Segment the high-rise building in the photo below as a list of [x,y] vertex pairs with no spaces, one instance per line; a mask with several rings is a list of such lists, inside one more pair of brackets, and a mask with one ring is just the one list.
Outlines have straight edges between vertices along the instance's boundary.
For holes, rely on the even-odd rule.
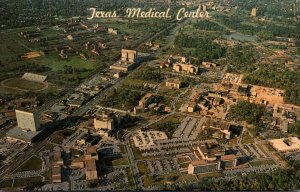
[[134,50],[132,50],[122,49],[121,54],[121,61],[123,62],[127,62],[132,63],[136,62],[137,56],[137,52]]
[[253,8],[251,12],[251,16],[254,17],[258,16],[257,15],[257,9],[255,8]]
[[17,122],[18,127],[24,130],[29,130],[35,132],[39,130],[40,129],[40,125],[39,114],[36,112],[28,112],[19,110],[15,110],[16,114]]

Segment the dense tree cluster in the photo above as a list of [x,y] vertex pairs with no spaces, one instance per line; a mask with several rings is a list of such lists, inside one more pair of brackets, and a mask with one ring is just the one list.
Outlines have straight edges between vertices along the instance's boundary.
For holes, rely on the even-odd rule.
[[285,25],[280,25],[273,23],[268,23],[260,22],[253,24],[246,23],[242,16],[236,15],[229,16],[225,15],[216,15],[217,19],[222,23],[231,28],[247,34],[255,35],[259,34],[258,37],[260,37],[262,32],[263,33],[268,33],[269,37],[269,39],[271,39],[276,36],[290,37],[294,37],[297,35],[297,31],[295,27],[293,27],[293,25],[289,26]]
[[110,92],[100,101],[100,105],[107,107],[118,108],[122,109],[123,110],[127,110],[131,109],[138,104],[138,102],[141,98],[141,94],[140,92],[127,89],[114,89],[114,90]]
[[257,66],[256,65],[256,55],[257,55],[255,50],[254,47],[248,46],[237,46],[233,48],[230,48],[227,52],[226,59],[228,67],[228,72],[239,73],[246,73],[251,72],[255,70]]
[[133,73],[130,77],[129,75],[129,79],[133,79],[134,81],[134,79],[138,80],[149,81],[157,82],[158,83],[162,81],[163,77],[162,73],[159,72],[161,71],[153,71],[150,67],[146,67],[142,69],[140,69],[137,73]]
[[165,132],[168,137],[168,138],[172,138],[172,136],[180,124],[180,123],[168,121],[161,124],[158,124],[156,128],[156,130]]
[[247,102],[245,101],[240,101],[235,105],[231,106],[231,107],[227,116],[228,119],[232,120],[241,121],[245,121],[250,124],[252,124],[258,126],[262,125],[265,118],[267,116],[267,112],[265,106]]
[[243,176],[237,177],[233,180],[228,181],[222,180],[214,181],[210,179],[201,179],[198,183],[178,188],[176,189],[181,190],[204,191],[277,191],[287,190],[289,191],[294,190],[298,190],[300,187],[300,161],[291,161],[289,169],[279,169],[273,172],[267,173],[253,173]]
[[294,124],[290,124],[288,128],[288,132],[290,133],[294,133],[295,134],[299,137],[300,137],[300,121],[298,121]]
[[213,38],[205,36],[206,37],[192,36],[191,36],[181,33],[177,36],[176,37],[175,41],[175,45],[179,50],[184,50],[184,48],[187,48],[188,50],[189,51],[185,52],[186,56],[190,57],[194,57],[200,62],[204,61],[205,60],[209,60],[218,59],[222,57],[226,54],[226,48],[214,42],[213,43]]
[[297,51],[299,55],[300,53],[300,22],[298,22],[296,28],[297,26],[297,32],[296,41]]
[[249,74],[244,78],[244,82],[250,84],[260,85],[262,86],[280,88],[285,90],[285,100],[288,102],[298,105],[300,105],[300,72],[296,71],[292,71],[283,66],[277,65],[261,65],[259,69],[250,74]]
[[204,30],[217,31],[226,31],[226,29],[222,26],[221,26],[216,23],[206,20],[197,20],[197,22],[193,24],[193,27],[196,29]]

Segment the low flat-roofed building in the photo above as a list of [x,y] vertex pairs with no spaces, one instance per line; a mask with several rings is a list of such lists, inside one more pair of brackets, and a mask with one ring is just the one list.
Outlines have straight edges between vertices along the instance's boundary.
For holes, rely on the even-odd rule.
[[221,168],[225,170],[228,169],[232,169],[236,167],[237,165],[238,157],[236,155],[232,154],[231,155],[227,155],[221,156],[220,161],[221,159]]
[[269,142],[277,151],[282,152],[292,152],[299,151],[300,149],[300,140],[296,137],[289,137],[287,138],[275,139],[269,140]]
[[61,156],[61,151],[59,150],[57,150],[53,152],[53,162],[54,162],[59,165],[63,165],[63,160]]
[[39,57],[45,54],[42,52],[36,51],[32,51],[30,52],[29,52],[22,56],[21,57],[22,60],[25,60]]
[[147,93],[139,102],[139,106],[144,108],[148,106],[152,101],[154,99],[154,95],[151,93]]
[[202,159],[208,161],[212,161],[217,160],[217,158],[222,156],[225,155],[225,150],[220,148],[208,149],[206,145],[204,144],[202,145],[197,146],[197,151],[200,156],[197,157],[200,159]]
[[189,74],[197,74],[199,69],[197,69],[199,68],[191,64],[179,63],[180,62],[176,63],[173,66],[173,70],[177,72],[181,72]]
[[52,166],[52,172],[51,170],[52,174],[52,182],[55,183],[60,183],[62,182],[61,175],[61,165],[54,163]]
[[15,128],[10,129],[6,134],[7,139],[12,140],[19,140],[27,143],[31,143],[33,142],[35,138],[37,138],[41,131],[33,132],[35,131],[25,130],[18,127],[13,127]]
[[220,161],[213,161],[209,162],[204,160],[196,160],[198,161],[193,161],[189,164],[188,169],[188,174],[198,174],[212,172],[218,171],[220,168]]
[[134,107],[134,114],[139,114],[143,113],[143,107],[139,106],[135,106],[137,107]]
[[70,167],[74,168],[78,168],[83,169],[85,167],[84,160],[85,162],[85,157],[83,156],[80,157],[75,159],[74,158],[71,162],[71,166]]
[[197,104],[196,106],[196,104],[198,103],[194,102],[190,102],[188,105],[187,110],[187,112],[192,113],[196,111]]
[[272,88],[265,87],[259,86],[252,86],[250,92],[251,90],[251,97],[250,102],[252,102],[260,104],[273,105],[284,104],[284,99],[283,94],[284,96],[284,90]]
[[236,168],[238,160],[238,156],[234,154],[225,154],[225,150],[222,148],[216,147],[212,149],[208,148],[206,144],[202,144],[204,145],[199,145],[194,152],[195,157],[196,156],[197,160],[191,162],[188,167],[188,174],[198,174],[212,172]]
[[47,76],[40,75],[32,73],[26,73],[21,77],[24,79],[31,80],[29,81],[44,82],[47,78]]
[[177,89],[181,88],[182,84],[182,81],[178,80],[168,80],[170,81],[166,81],[166,86],[169,87],[177,88]]
[[86,160],[85,163],[85,168],[86,180],[94,180],[98,178],[97,176],[97,172],[96,163],[95,159],[88,159],[90,160]]
[[91,147],[87,148],[86,153],[86,159],[93,159],[98,160],[98,155],[96,146]]
[[217,64],[210,62],[202,62],[202,65],[208,68],[212,67],[216,67],[217,65]]

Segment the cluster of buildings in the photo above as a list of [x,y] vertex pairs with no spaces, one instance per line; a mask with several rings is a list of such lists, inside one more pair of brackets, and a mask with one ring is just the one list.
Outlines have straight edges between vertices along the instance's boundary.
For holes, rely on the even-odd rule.
[[183,86],[183,82],[177,79],[169,79],[171,80],[167,80],[165,83],[166,86],[169,87],[179,89]]
[[62,169],[64,165],[64,162],[62,156],[62,152],[60,148],[55,148],[53,152],[52,163],[51,167],[52,181],[54,183],[61,183],[63,181],[62,176]]
[[55,148],[53,152],[51,168],[52,180],[53,183],[59,183],[63,182],[68,179],[67,178],[65,173],[67,168],[84,170],[83,171],[85,175],[87,181],[88,180],[96,180],[98,177],[97,163],[98,159],[98,155],[97,148],[93,146],[88,148],[84,151],[84,155],[74,159],[72,159],[70,163],[63,159],[62,155],[63,151],[59,148]]
[[[104,42],[100,41],[89,41],[84,44],[86,50],[90,50],[91,52],[92,53],[98,55],[100,54],[101,50],[107,49],[108,47]],[[80,56],[86,59],[85,53],[84,55]]]
[[75,168],[84,169],[86,180],[94,180],[98,178],[97,164],[98,158],[98,154],[97,149],[94,145],[93,147],[87,148],[84,154],[84,155],[72,160],[70,167],[73,168]]
[[199,70],[199,68],[190,63],[190,61],[185,57],[174,56],[170,56],[167,60],[168,61],[163,62],[160,64],[160,68],[167,68],[172,67],[173,71],[180,73],[191,74],[198,74]]
[[217,146],[211,146],[211,144],[203,144],[198,146],[197,146],[193,153],[197,159],[197,160],[191,162],[188,167],[188,174],[197,174],[213,172],[231,169],[235,169],[238,164],[238,160],[239,158],[237,155],[233,154],[226,154],[228,153],[224,149]]
[[284,132],[287,132],[289,125],[295,123],[296,117],[296,112],[299,111],[300,107],[295,105],[287,104],[284,101],[284,91],[280,89],[271,88],[259,86],[243,84],[242,81],[243,76],[235,74],[228,73],[224,77],[221,85],[217,85],[212,87],[209,91],[205,90],[198,90],[192,93],[189,102],[183,106],[179,109],[183,112],[193,113],[197,111],[202,115],[206,115],[211,116],[222,119],[225,118],[228,111],[228,107],[238,101],[246,101],[257,104],[261,104],[266,105],[268,110],[272,115],[273,119],[270,125],[271,127],[278,128]]

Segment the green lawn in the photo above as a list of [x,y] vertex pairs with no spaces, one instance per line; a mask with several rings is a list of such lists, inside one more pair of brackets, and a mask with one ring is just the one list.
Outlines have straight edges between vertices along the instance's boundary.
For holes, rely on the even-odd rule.
[[242,139],[242,143],[244,144],[245,143],[253,143],[254,141],[254,139],[250,136],[248,132],[244,132]]
[[11,78],[13,79],[8,79],[3,82],[5,86],[7,86],[11,88],[15,88],[24,90],[28,90],[35,91],[40,90],[46,86],[43,83],[30,81],[24,79],[18,78]]
[[140,151],[137,147],[132,146],[131,148],[133,152],[135,159],[139,160],[137,159],[143,159],[142,155]]
[[53,71],[64,70],[64,66],[71,66],[78,69],[92,69],[96,68],[96,62],[92,61],[86,60],[81,59],[80,56],[71,56],[66,60],[61,59],[59,55],[59,52],[52,52],[44,56],[30,60],[37,64],[43,65],[51,68]]
[[254,161],[250,162],[251,167],[252,166],[256,166],[269,165],[273,165],[277,164],[273,161],[275,160],[268,159],[270,160],[266,160]]
[[179,114],[175,114],[167,117],[161,121],[158,122],[151,125],[152,126],[147,127],[147,129],[152,130],[164,131],[168,137],[169,138],[171,138],[173,134],[180,124],[184,117],[185,116],[183,116]]
[[127,165],[129,164],[126,156],[121,156],[123,157],[109,157],[105,158],[105,164],[108,166],[114,166]]
[[139,172],[144,175],[147,173],[147,164],[144,162],[138,162],[137,165]]
[[148,176],[144,176],[142,179],[143,183],[146,188],[153,186],[159,186],[161,187],[165,185],[166,184],[171,183],[175,183],[182,182],[183,180],[182,176],[178,173],[169,173],[171,174],[160,175]]

